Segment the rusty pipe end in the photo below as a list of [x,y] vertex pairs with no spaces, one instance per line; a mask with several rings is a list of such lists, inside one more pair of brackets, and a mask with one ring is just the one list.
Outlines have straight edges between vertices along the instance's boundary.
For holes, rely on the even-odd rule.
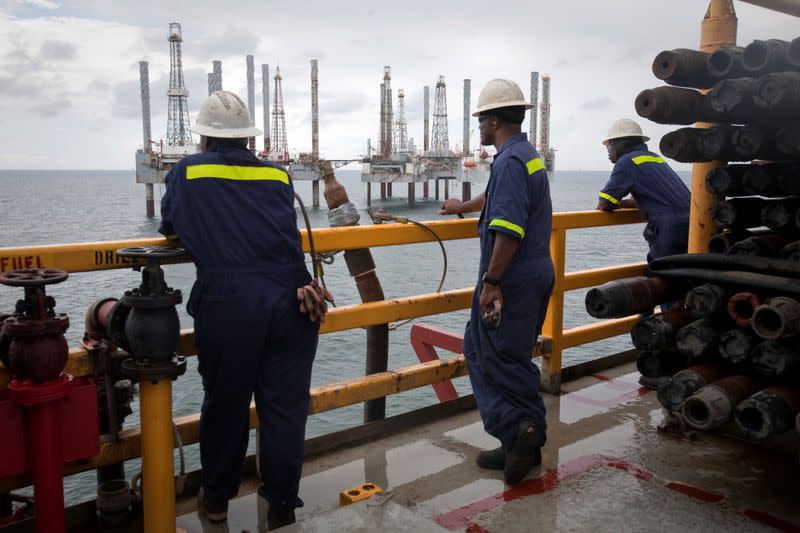
[[744,327],[750,326],[752,321],[753,314],[756,308],[762,304],[762,300],[758,295],[751,292],[741,292],[732,296],[728,302],[727,309],[728,313],[737,325]]
[[768,340],[772,340],[793,335],[800,329],[800,303],[792,298],[784,297],[776,297],[768,300],[756,308],[753,314],[751,326],[758,335]]
[[108,318],[111,311],[118,300],[117,298],[105,298],[93,302],[87,309],[85,316],[85,338],[93,340],[100,340],[108,337]]

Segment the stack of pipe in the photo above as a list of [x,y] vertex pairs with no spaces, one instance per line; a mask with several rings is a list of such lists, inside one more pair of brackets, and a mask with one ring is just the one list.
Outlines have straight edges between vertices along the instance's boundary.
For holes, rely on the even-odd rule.
[[638,114],[655,122],[687,126],[702,121],[719,125],[708,129],[684,127],[663,136],[660,147],[664,155],[681,162],[729,161],[734,163],[711,170],[706,178],[707,190],[721,198],[710,214],[721,232],[709,241],[709,254],[678,255],[651,262],[649,271],[661,289],[629,305],[618,297],[615,305],[609,302],[622,286],[642,284],[632,279],[616,281],[616,293],[609,283],[591,290],[585,303],[592,316],[618,317],[640,313],[643,306],[679,301],[669,312],[644,317],[630,330],[634,346],[640,350],[636,365],[644,379],[657,379],[658,398],[663,407],[695,429],[710,430],[727,424],[751,439],[761,439],[800,427],[800,37],[791,42],[776,40],[755,41],[744,48],[723,48],[713,53],[683,50],[661,52],[652,64],[655,76],[671,85],[642,91],[635,103]]

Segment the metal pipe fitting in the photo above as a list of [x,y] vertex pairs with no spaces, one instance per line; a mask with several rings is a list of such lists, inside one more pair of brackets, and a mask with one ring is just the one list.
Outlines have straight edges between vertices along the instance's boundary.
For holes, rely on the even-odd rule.
[[711,76],[716,79],[729,78],[736,78],[745,75],[746,71],[742,63],[742,57],[744,49],[740,47],[723,47],[710,54],[708,58],[706,67]]
[[689,291],[685,297],[684,304],[689,313],[698,318],[708,318],[725,310],[728,299],[727,293],[723,288],[718,285],[707,283],[694,288]]
[[800,72],[781,72],[766,75],[757,80],[754,90],[754,101],[756,105],[764,109],[775,112],[785,112],[792,115],[800,104]]
[[[789,244],[782,248],[780,252],[780,257],[787,260],[794,261],[800,261],[800,241],[796,241]],[[797,220],[800,221],[800,212],[798,212]]]
[[727,306],[728,313],[737,325],[744,327],[750,326],[752,321],[752,317],[755,310],[762,302],[761,298],[757,294],[750,292],[740,292],[733,295],[729,300]]
[[676,306],[661,315],[654,315],[641,320],[633,326],[630,333],[633,345],[640,350],[666,350],[674,347],[677,331],[694,320],[691,314],[684,307]]
[[701,430],[709,430],[720,426],[730,420],[737,405],[761,389],[761,384],[758,379],[744,375],[737,375],[723,378],[700,389],[684,401],[681,411],[684,419],[689,426]]
[[777,297],[767,300],[754,310],[751,327],[763,339],[772,340],[793,336],[800,333],[800,302],[792,298],[784,297]]
[[636,363],[637,369],[642,376],[652,378],[656,378],[673,375],[676,372],[686,367],[687,359],[684,355],[674,351],[661,351],[641,350],[637,356]]
[[679,351],[691,358],[696,358],[709,355],[714,355],[717,351],[720,335],[719,326],[713,319],[703,318],[692,323],[680,329],[676,336],[676,344]]
[[685,399],[704,386],[725,377],[726,373],[724,365],[712,362],[699,365],[692,366],[678,372],[659,388],[657,395],[660,404],[667,410],[674,412],[679,410]]
[[728,228],[745,229],[753,227],[758,227],[762,225],[761,212],[766,204],[767,200],[760,198],[733,198],[717,203],[712,209],[712,219],[720,228]]
[[740,430],[748,437],[755,439],[760,439],[787,431],[796,423],[796,418],[800,409],[800,389],[783,385],[779,385],[766,388],[740,403],[735,410],[734,419]]
[[761,211],[761,220],[764,226],[766,226],[777,231],[790,229],[794,230],[798,211],[800,208],[800,200],[795,198],[787,198],[787,199],[767,201]]
[[742,185],[742,178],[746,170],[750,169],[749,165],[729,165],[721,167],[717,167],[711,170],[706,176],[706,189],[713,194],[724,196],[738,196],[746,194]]
[[750,360],[752,352],[761,341],[749,328],[738,328],[721,333],[718,350],[721,358],[735,365],[742,365]]
[[744,48],[742,56],[742,64],[745,70],[754,75],[761,75],[771,72],[783,71],[789,69],[791,66],[788,59],[788,54],[789,42],[777,39],[771,39],[767,40],[755,40]]
[[798,345],[796,342],[774,341],[767,341],[759,344],[755,347],[751,355],[753,369],[760,375],[769,376],[783,376],[790,375],[800,368],[800,353],[798,353]]

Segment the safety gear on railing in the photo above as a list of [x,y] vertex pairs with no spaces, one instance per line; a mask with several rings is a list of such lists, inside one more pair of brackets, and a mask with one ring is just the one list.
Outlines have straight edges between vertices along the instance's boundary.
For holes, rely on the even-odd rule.
[[523,106],[527,110],[533,107],[530,103],[526,102],[522,90],[514,81],[506,79],[494,79],[487,83],[480,93],[476,111],[471,115],[476,117],[480,114],[489,110],[507,107]]
[[215,91],[201,104],[196,124],[187,128],[192,132],[206,137],[221,138],[247,138],[261,135],[262,131],[254,126],[250,113],[246,106],[236,94],[228,91]]
[[626,118],[622,118],[615,121],[611,126],[606,137],[602,142],[604,144],[611,140],[631,137],[641,137],[643,143],[650,139],[643,134],[641,127],[633,120]]

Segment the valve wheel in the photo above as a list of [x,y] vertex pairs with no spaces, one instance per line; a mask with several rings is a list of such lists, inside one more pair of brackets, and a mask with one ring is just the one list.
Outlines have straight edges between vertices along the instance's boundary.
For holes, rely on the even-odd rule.
[[23,287],[27,287],[40,286],[64,282],[68,277],[68,273],[62,270],[42,268],[30,268],[10,271],[0,274],[0,283],[8,286]]
[[181,248],[161,247],[130,247],[117,250],[116,252],[118,256],[140,259],[151,259],[155,260],[177,258],[186,254],[185,250]]

